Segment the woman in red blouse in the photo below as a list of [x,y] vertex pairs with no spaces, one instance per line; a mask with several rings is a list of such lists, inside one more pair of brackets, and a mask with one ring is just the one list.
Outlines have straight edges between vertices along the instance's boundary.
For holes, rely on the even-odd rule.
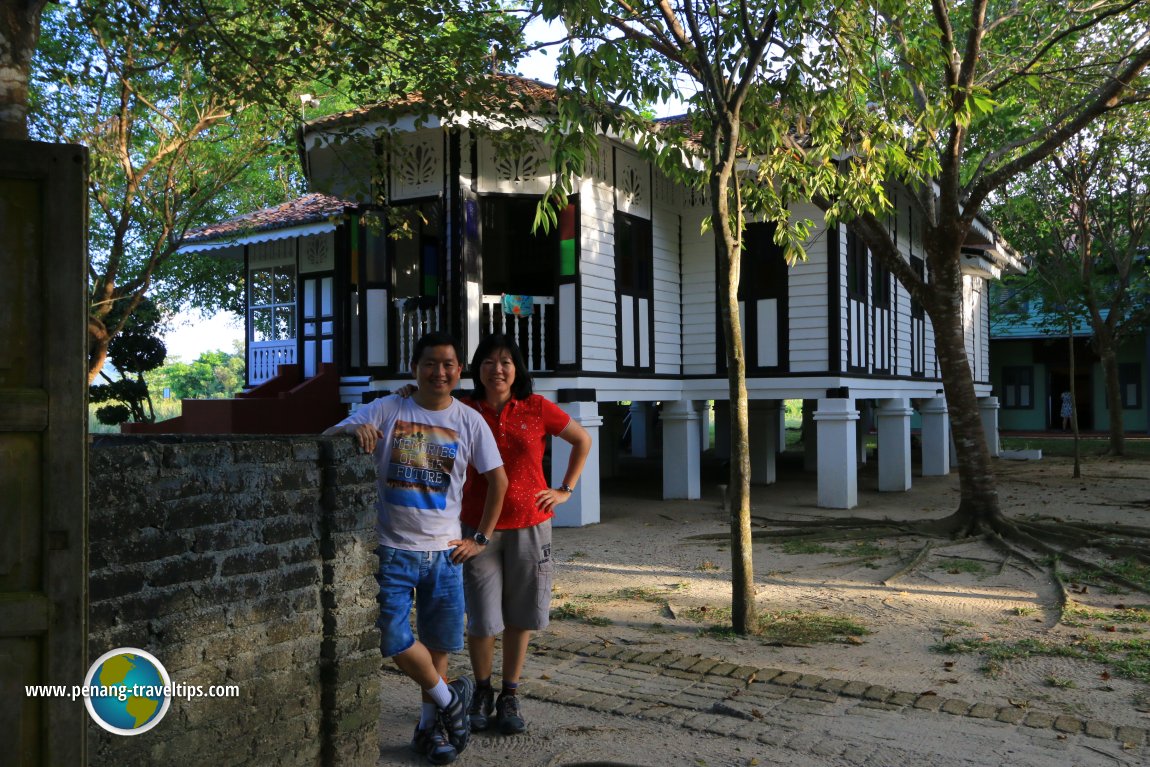
[[[532,392],[532,381],[521,353],[512,340],[499,334],[482,339],[471,361],[471,374],[476,388],[472,397],[461,400],[484,416],[496,439],[510,483],[496,529],[489,540],[477,530],[482,515],[487,479],[470,470],[464,491],[461,517],[465,536],[472,535],[485,551],[464,564],[464,582],[468,616],[468,644],[476,685],[469,714],[472,731],[487,730],[492,724],[506,735],[522,732],[525,728],[516,693],[532,632],[548,625],[552,583],[551,522],[555,506],[570,499],[593,443],[586,430],[550,401]],[[548,436],[557,436],[573,445],[561,487],[551,489],[543,474],[542,461]],[[502,634],[502,689],[497,701],[491,684],[496,636]]]

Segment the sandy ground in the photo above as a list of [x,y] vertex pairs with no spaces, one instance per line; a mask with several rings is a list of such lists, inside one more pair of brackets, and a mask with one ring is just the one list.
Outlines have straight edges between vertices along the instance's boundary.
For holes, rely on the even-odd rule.
[[[1121,724],[1150,727],[1150,685],[1124,677],[1114,665],[1073,658],[1039,656],[994,662],[980,654],[944,654],[932,649],[944,642],[971,639],[1044,642],[1074,648],[1088,635],[1106,641],[1148,637],[1150,625],[1103,620],[1058,621],[1057,588],[1047,573],[1018,558],[1007,559],[983,541],[947,546],[941,541],[913,571],[888,585],[883,583],[921,550],[925,539],[891,538],[830,544],[835,553],[787,554],[779,544],[756,542],[753,548],[759,612],[815,612],[850,617],[871,632],[837,643],[774,647],[753,639],[722,639],[700,632],[708,615],[730,606],[730,551],[724,540],[698,540],[695,536],[727,533],[729,527],[716,484],[704,485],[702,501],[651,501],[658,493],[657,478],[607,481],[600,525],[556,531],[554,548],[557,564],[555,606],[571,604],[610,624],[597,626],[580,619],[553,621],[550,631],[559,635],[587,636],[763,666],[881,684],[899,691],[940,694],[999,705],[1033,706]],[[1070,459],[1047,459],[1037,462],[998,461],[999,492],[1009,516],[1043,515],[1060,519],[1119,523],[1150,528],[1150,462],[1096,458],[1086,461],[1081,480],[1072,479]],[[877,493],[873,461],[860,475],[859,506],[850,513],[857,518],[915,519],[948,514],[958,506],[958,477],[916,478],[908,493]],[[840,513],[817,508],[814,477],[781,466],[777,485],[753,488],[753,516],[813,521]],[[1150,596],[1111,589],[1103,582],[1067,579],[1074,601],[1084,608],[1109,613],[1126,608],[1150,609]]]
[[[1057,713],[1124,726],[1150,728],[1150,685],[1124,677],[1113,652],[1109,662],[1039,655],[996,661],[982,654],[943,654],[938,645],[966,639],[1041,642],[1075,650],[1090,636],[1102,640],[1147,639],[1150,623],[1114,620],[1124,608],[1150,609],[1150,596],[1113,589],[1094,579],[1072,575],[1066,579],[1076,605],[1104,616],[1059,620],[1056,586],[1042,567],[1019,558],[1007,558],[981,540],[952,546],[940,541],[913,571],[884,585],[924,547],[926,539],[892,537],[824,544],[829,550],[788,554],[779,543],[755,542],[753,554],[759,613],[803,613],[850,618],[867,630],[834,642],[792,646],[749,638],[731,639],[703,629],[724,619],[730,605],[728,517],[720,504],[717,466],[707,470],[700,501],[660,501],[657,461],[628,463],[624,476],[605,481],[600,525],[555,530],[556,578],[553,615],[547,641],[570,638],[655,652],[664,651],[871,684],[916,694],[928,692],[972,702]],[[795,728],[795,739],[780,747],[688,732],[675,723],[605,714],[530,698],[531,686],[561,683],[546,672],[556,661],[544,653],[528,658],[524,676],[530,732],[511,739],[482,735],[460,764],[560,765],[602,759],[625,764],[696,765],[953,765],[1148,764],[1145,747],[1131,751],[1112,741],[1067,742],[1057,732],[1016,728],[1008,733],[967,716],[917,717],[920,712],[853,716],[858,710],[826,713],[818,729],[804,731],[802,717],[777,724]],[[1083,479],[1072,479],[1070,460],[1048,458],[1039,462],[997,462],[1004,511],[1015,517],[1035,515],[1150,527],[1150,461],[1087,459]],[[859,519],[917,519],[947,515],[957,507],[958,477],[916,478],[909,493],[877,493],[873,460],[860,474],[859,506],[848,514]],[[817,521],[845,513],[816,508],[816,482],[788,455],[776,485],[753,488],[754,517]],[[419,764],[409,749],[408,695],[385,695],[381,721],[381,764]],[[468,673],[465,655],[452,660],[454,673]],[[906,746],[932,736],[941,738],[915,752]]]

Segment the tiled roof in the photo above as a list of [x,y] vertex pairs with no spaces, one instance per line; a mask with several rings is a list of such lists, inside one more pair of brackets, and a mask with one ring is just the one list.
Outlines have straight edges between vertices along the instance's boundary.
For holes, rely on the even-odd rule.
[[184,244],[224,239],[263,231],[288,228],[305,224],[321,222],[343,214],[346,209],[357,207],[356,203],[323,194],[312,193],[279,205],[247,214],[222,222],[208,225],[188,231],[182,240]]
[[[522,108],[537,107],[546,103],[554,103],[557,98],[556,86],[518,75],[504,74],[494,74],[489,77],[494,83],[504,85],[503,93],[497,93],[495,87],[485,100],[491,102],[491,108],[506,108],[512,105],[518,105]],[[413,92],[388,101],[317,118],[306,123],[305,130],[330,128],[348,122],[356,122],[367,116],[404,112],[409,108],[429,103],[422,92]]]

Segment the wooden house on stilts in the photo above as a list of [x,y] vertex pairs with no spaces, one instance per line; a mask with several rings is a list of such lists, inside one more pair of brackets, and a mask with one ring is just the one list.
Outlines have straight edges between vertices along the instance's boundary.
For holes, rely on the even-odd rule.
[[[470,352],[486,333],[509,332],[523,348],[540,393],[552,398],[597,437],[604,419],[618,417],[616,403],[630,402],[633,451],[646,449],[653,403],[661,403],[663,495],[668,498],[700,498],[700,458],[708,434],[706,402],[714,400],[717,449],[723,450],[728,393],[718,303],[714,236],[699,233],[710,204],[664,176],[627,141],[604,136],[551,231],[533,229],[537,205],[552,183],[548,149],[538,136],[519,135],[510,151],[485,115],[414,116],[393,105],[315,119],[302,127],[299,147],[313,195],[265,215],[263,224],[240,220],[193,233],[185,248],[214,248],[243,259],[249,283],[247,352],[250,387],[268,386],[282,363],[294,365],[292,387],[328,371],[341,406],[353,406],[409,381],[410,350],[418,335],[435,328],[456,334]],[[809,464],[817,467],[820,506],[849,509],[857,503],[857,474],[865,433],[877,429],[879,488],[887,492],[911,489],[911,420],[921,431],[922,474],[947,474],[951,467],[948,423],[930,321],[848,227],[814,227],[805,260],[788,268],[768,223],[751,223],[746,232],[739,298],[746,343],[753,483],[772,483],[783,434],[783,400],[803,399],[817,439],[808,441]],[[988,366],[988,282],[1018,263],[991,227],[978,225],[967,244],[963,302],[968,353],[991,450],[997,450],[997,409]],[[592,457],[574,499],[560,508],[556,524],[579,525],[598,521],[600,461],[610,461],[611,450]],[[895,192],[896,214],[889,219],[902,254],[920,273],[925,269],[919,227]],[[545,105],[556,97],[553,87],[509,76],[506,83],[520,101]],[[795,209],[797,215],[821,222],[822,213],[812,205]],[[562,467],[566,443],[556,441],[554,465]]]

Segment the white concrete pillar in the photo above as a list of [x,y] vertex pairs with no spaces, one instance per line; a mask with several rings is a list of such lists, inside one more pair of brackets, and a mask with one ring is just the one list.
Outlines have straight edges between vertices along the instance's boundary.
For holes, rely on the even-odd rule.
[[751,400],[749,404],[748,416],[751,477],[752,484],[768,485],[776,483],[776,460],[778,439],[777,435],[779,402],[775,400]]
[[1000,404],[998,398],[994,396],[978,398],[981,420],[989,451],[992,457],[999,457],[1001,451],[1000,446],[998,421]]
[[[566,412],[590,434],[593,445],[571,498],[565,503],[557,506],[553,524],[557,527],[577,527],[600,523],[600,452],[597,448],[600,438],[600,427],[603,423],[596,402],[559,403],[560,408]],[[572,449],[571,445],[558,437],[553,437],[551,443],[551,486],[556,487],[562,484]]]
[[731,424],[730,420],[731,410],[729,400],[716,400],[714,405],[715,421],[715,458],[721,461],[729,461],[731,454]]
[[854,408],[854,401],[849,399],[826,398],[817,400],[818,410],[812,415],[817,426],[818,466],[818,506],[824,508],[850,509],[857,505],[857,464],[855,431],[859,413]]
[[950,473],[950,435],[947,404],[944,397],[939,396],[925,401],[920,405],[922,454],[922,476],[944,476]]
[[884,492],[897,492],[910,490],[912,483],[910,425],[914,411],[907,399],[903,398],[879,400],[875,415],[878,445],[878,490]]
[[699,418],[694,402],[689,400],[664,402],[662,411],[663,435],[663,499],[700,499],[700,445],[698,424]]
[[630,450],[632,457],[645,458],[649,456],[649,439],[650,435],[649,422],[650,403],[642,402],[632,402],[630,409]]

